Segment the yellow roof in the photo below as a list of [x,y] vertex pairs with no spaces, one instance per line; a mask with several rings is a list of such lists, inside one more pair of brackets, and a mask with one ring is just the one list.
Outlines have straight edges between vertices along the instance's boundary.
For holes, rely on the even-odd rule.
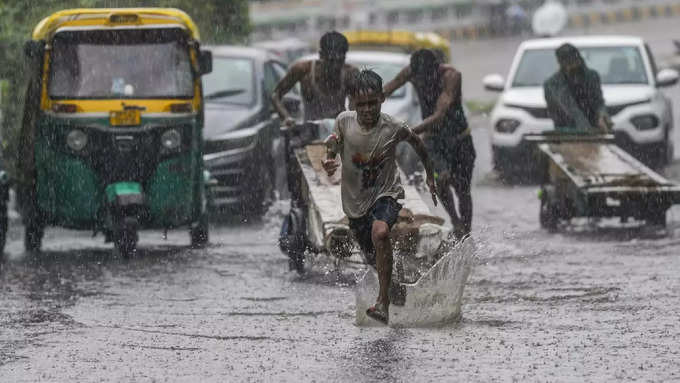
[[439,49],[449,53],[450,47],[450,43],[443,37],[435,33],[423,33],[400,30],[357,30],[355,31],[347,31],[343,32],[347,39],[350,45],[378,45],[401,46],[411,51],[423,48]]
[[[51,38],[57,29],[64,27],[82,27],[101,26],[136,25],[141,26],[150,25],[178,24],[187,28],[191,35],[196,40],[200,39],[198,28],[188,14],[178,9],[168,8],[83,8],[59,11],[43,19],[35,28],[31,37],[35,40],[45,40]],[[119,21],[114,21],[111,16],[120,16]]]

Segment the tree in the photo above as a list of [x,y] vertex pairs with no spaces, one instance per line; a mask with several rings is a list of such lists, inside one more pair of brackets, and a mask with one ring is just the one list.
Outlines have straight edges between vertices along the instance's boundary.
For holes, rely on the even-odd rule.
[[152,6],[179,8],[188,13],[198,25],[203,43],[239,43],[245,41],[250,31],[247,0],[151,0],[147,1],[129,0],[0,0],[0,88],[3,92],[0,105],[2,118],[0,136],[2,140],[2,156],[11,175],[16,151],[16,139],[23,111],[25,82],[23,44],[30,39],[32,30],[41,19],[59,10],[73,8],[148,7]]

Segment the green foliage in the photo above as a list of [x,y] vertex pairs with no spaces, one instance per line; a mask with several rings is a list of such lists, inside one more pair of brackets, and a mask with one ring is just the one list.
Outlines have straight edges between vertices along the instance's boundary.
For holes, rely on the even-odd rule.
[[190,15],[198,25],[203,43],[237,43],[245,41],[250,31],[247,0],[149,0],[145,1],[137,0],[0,0],[0,81],[4,81],[0,116],[2,116],[0,136],[2,143],[3,158],[7,159],[11,172],[12,164],[16,151],[16,136],[20,127],[24,98],[25,82],[23,44],[30,39],[32,30],[41,19],[59,10],[72,8],[153,7],[170,7],[182,9]]

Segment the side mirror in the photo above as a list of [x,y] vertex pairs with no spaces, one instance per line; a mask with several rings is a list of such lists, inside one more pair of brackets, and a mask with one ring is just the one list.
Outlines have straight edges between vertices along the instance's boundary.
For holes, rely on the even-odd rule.
[[201,50],[198,57],[199,71],[199,75],[203,75],[211,73],[213,69],[213,60],[211,51],[205,51]]
[[666,87],[674,85],[678,82],[679,78],[679,72],[673,69],[663,69],[657,74],[656,81],[656,87]]
[[505,80],[501,75],[497,74],[492,74],[484,77],[483,80],[483,85],[485,89],[490,91],[499,92],[503,91],[505,86]]
[[44,43],[40,41],[30,40],[24,44],[24,54],[27,59],[32,60],[43,56],[44,50]]

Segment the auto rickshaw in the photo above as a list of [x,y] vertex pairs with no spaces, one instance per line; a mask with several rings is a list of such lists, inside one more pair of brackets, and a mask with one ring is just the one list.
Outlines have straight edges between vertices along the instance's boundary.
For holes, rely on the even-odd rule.
[[419,49],[431,49],[437,54],[442,62],[449,62],[451,57],[450,46],[450,42],[440,35],[433,32],[416,32],[401,30],[352,30],[343,32],[352,50],[377,50],[396,51],[410,54]]
[[120,8],[116,9],[77,9],[60,11],[42,20],[36,27],[25,49],[30,72],[20,142],[19,164],[20,208],[25,226],[25,247],[27,251],[39,251],[46,226],[55,226],[103,233],[107,242],[113,242],[119,253],[126,258],[136,252],[139,229],[168,229],[189,226],[192,246],[204,246],[208,240],[208,227],[205,211],[205,187],[207,180],[202,159],[203,99],[200,77],[212,70],[212,54],[200,50],[198,29],[189,16],[181,10],[157,8]]

